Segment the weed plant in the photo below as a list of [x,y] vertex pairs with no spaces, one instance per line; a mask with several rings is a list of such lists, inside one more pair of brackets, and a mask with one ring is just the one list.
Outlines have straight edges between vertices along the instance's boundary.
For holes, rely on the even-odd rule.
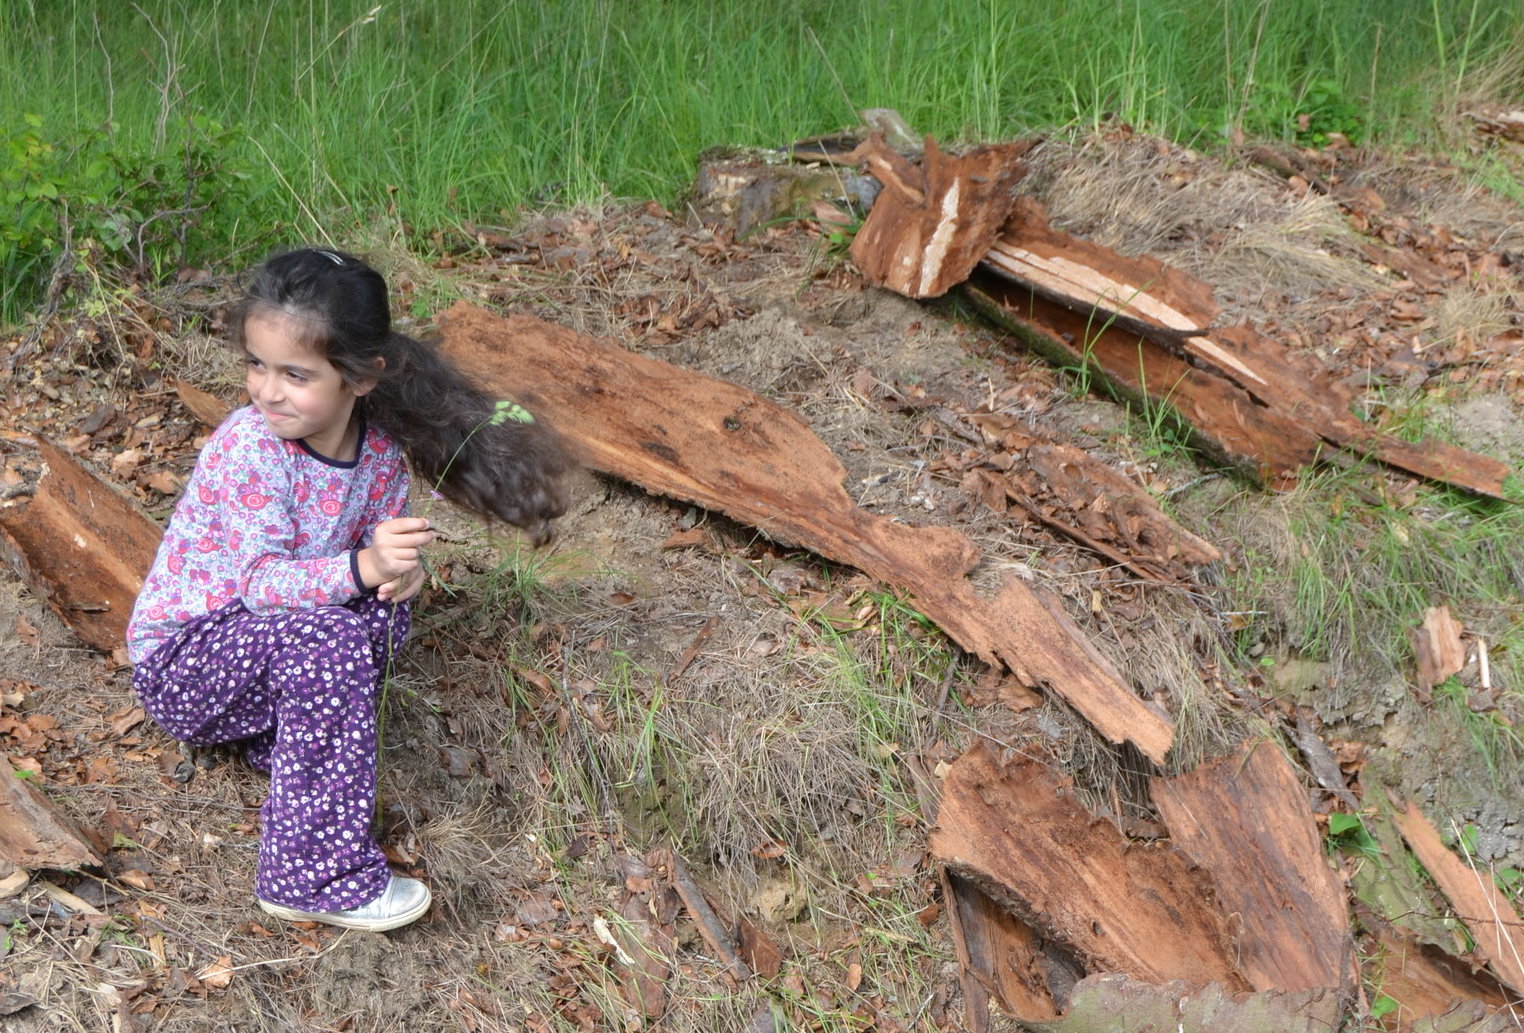
[[0,322],[13,322],[31,307],[66,245],[89,242],[158,276],[186,263],[248,262],[251,252],[298,240],[347,240],[376,230],[427,244],[465,222],[508,222],[521,205],[595,202],[610,194],[676,200],[700,150],[714,144],[773,145],[857,122],[861,107],[895,106],[915,128],[945,140],[1003,138],[1059,126],[1087,127],[1113,118],[1199,146],[1247,134],[1318,144],[1337,132],[1356,142],[1432,136],[1435,100],[1448,110],[1477,81],[1517,94],[1517,82],[1491,75],[1519,40],[1524,13],[1513,0],[1393,0],[1379,5],[1269,0],[1000,0],[942,5],[878,0],[784,0],[775,4],[573,0],[561,2],[311,0],[286,5],[190,0],[103,5],[77,0],[11,0],[0,13],[0,36],[15,59],[0,66],[0,117],[7,160],[0,169]]

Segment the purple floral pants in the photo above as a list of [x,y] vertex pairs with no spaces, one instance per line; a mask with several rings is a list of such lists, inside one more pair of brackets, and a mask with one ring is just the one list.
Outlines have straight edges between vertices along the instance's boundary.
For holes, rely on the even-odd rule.
[[236,601],[188,624],[134,669],[133,685],[148,714],[177,740],[194,744],[238,742],[252,765],[270,772],[270,790],[261,811],[262,828],[255,888],[260,899],[308,911],[348,909],[373,901],[384,891],[391,875],[370,830],[376,791],[377,755],[376,705],[389,656],[402,646],[410,624],[408,604],[383,603],[370,594],[344,605],[253,613]]

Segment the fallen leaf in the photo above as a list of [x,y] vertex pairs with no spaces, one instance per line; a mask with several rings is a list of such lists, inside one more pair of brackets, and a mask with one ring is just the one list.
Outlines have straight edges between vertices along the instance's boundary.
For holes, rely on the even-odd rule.
[[37,630],[24,614],[18,614],[15,623],[16,634],[26,644],[35,648],[40,646],[40,637]]
[[230,955],[222,955],[196,973],[196,978],[209,987],[220,989],[225,988],[230,984],[233,974],[232,960]]
[[153,878],[147,873],[138,869],[127,869],[117,874],[116,881],[132,889],[143,891],[150,891],[156,888]]
[[1418,627],[1409,629],[1409,638],[1415,653],[1421,700],[1427,702],[1433,687],[1459,671],[1465,666],[1465,649],[1460,637],[1462,627],[1451,615],[1446,606],[1426,608],[1423,621]]
[[129,448],[115,455],[110,462],[111,471],[119,477],[126,477],[132,474],[147,457],[146,453],[136,448]]
[[209,427],[216,427],[225,419],[229,411],[229,407],[219,399],[205,391],[185,381],[177,380],[174,384],[174,389],[181,402],[196,418]]
[[133,706],[117,712],[108,716],[112,733],[117,736],[122,736],[146,719],[146,713],[141,707]]
[[147,482],[149,487],[163,494],[169,495],[178,493],[182,485],[181,479],[171,471],[165,470],[159,470],[148,477]]

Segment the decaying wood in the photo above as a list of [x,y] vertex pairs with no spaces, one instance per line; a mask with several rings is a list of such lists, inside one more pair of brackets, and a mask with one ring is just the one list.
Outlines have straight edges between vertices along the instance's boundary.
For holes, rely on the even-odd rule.
[[[1039,204],[1024,197],[1017,204],[983,264],[1086,321],[1083,326],[1069,329],[1065,349],[1083,364],[1099,366],[1108,375],[1151,397],[1153,405],[1168,405],[1231,451],[1237,425],[1259,423],[1268,414],[1297,427],[1304,442],[1295,451],[1306,452],[1310,443],[1325,442],[1423,477],[1500,499],[1508,467],[1499,461],[1437,442],[1407,443],[1373,430],[1348,412],[1349,395],[1331,380],[1316,381],[1298,368],[1281,345],[1247,326],[1213,327],[1219,313],[1208,286],[1149,258],[1126,258],[1111,250],[1051,229]],[[1120,331],[1123,337],[1142,338],[1227,382],[1246,397],[1200,390],[1198,378],[1186,378],[1178,365],[1136,347],[1100,350],[1089,346],[1097,329]],[[1008,319],[1023,320],[1027,316],[1018,303],[1004,306]],[[1277,465],[1286,451],[1282,446],[1264,455],[1249,453]],[[1039,326],[1049,332],[1051,319],[1040,319]]]
[[1328,449],[1324,442],[1291,417],[1258,405],[1250,394],[1227,379],[1197,367],[1171,349],[1138,334],[1109,325],[1102,314],[1079,314],[1038,294],[1030,288],[990,273],[977,271],[963,289],[973,304],[993,322],[1017,335],[1027,347],[1059,366],[1088,370],[1100,386],[1144,412],[1166,411],[1180,414],[1192,445],[1218,460],[1262,481],[1278,485],[1293,483],[1300,468],[1317,461]]
[[852,170],[851,164],[810,166],[777,162],[760,153],[728,152],[703,156],[688,202],[694,214],[706,227],[726,229],[738,237],[779,220],[811,215],[818,203],[863,206],[878,186]]
[[39,447],[46,469],[30,503],[0,511],[0,555],[87,645],[108,653],[122,645],[132,606],[159,544],[161,530],[120,495],[52,443],[39,438]]
[[1427,702],[1434,687],[1462,670],[1466,663],[1466,650],[1461,638],[1462,625],[1453,618],[1446,606],[1426,608],[1422,624],[1409,629],[1408,636],[1415,653],[1420,698]]
[[[953,762],[945,778],[941,806],[930,840],[931,855],[1071,957],[1082,974],[1121,973],[1157,985],[1181,978],[1197,985],[1218,982],[1235,993],[1254,989],[1236,964],[1237,921],[1221,907],[1208,877],[1168,843],[1129,842],[1111,823],[1092,816],[1054,774],[1038,762],[1022,758],[1005,760],[983,743]],[[1067,988],[1053,985],[1040,965],[1002,972],[1002,983],[1017,980],[1026,988],[1007,997],[1032,1002],[1063,998]],[[993,955],[1030,956],[1030,950],[986,923],[982,931],[1003,941]]]
[[983,260],[990,267],[1029,286],[1052,301],[1083,314],[1097,313],[1118,327],[1152,337],[1161,335],[1206,364],[1258,384],[1265,383],[1261,375],[1207,337],[1220,312],[1207,285],[1149,257],[1126,258],[1107,248],[1051,229],[1041,208],[1031,199],[1022,197]]
[[981,596],[967,578],[980,556],[967,537],[949,527],[905,525],[855,507],[843,488],[845,469],[795,413],[735,385],[717,381],[526,316],[499,317],[460,302],[443,316],[444,348],[451,359],[493,389],[517,398],[559,428],[590,466],[655,491],[725,513],[781,541],[804,546],[908,592],[917,608],[964,648],[992,664],[1004,664],[1025,684],[1062,696],[1111,742],[1132,742],[1147,758],[1162,761],[1172,741],[1174,727],[1160,709],[1139,699],[1119,673],[1082,634],[1057,602],[1009,577],[993,597]]
[[1415,805],[1394,802],[1394,818],[1403,838],[1440,888],[1470,932],[1476,945],[1476,952],[1503,984],[1517,994],[1524,994],[1524,924],[1508,899],[1495,886],[1490,872],[1472,867],[1444,846],[1436,829]]
[[1259,741],[1179,776],[1151,779],[1151,795],[1169,830],[1171,842],[1209,875],[1223,910],[1238,917],[1237,966],[1252,987],[1259,990],[1352,989],[1354,977],[1351,936],[1343,884],[1325,859],[1322,842],[1300,781],[1286,756],[1273,744]]
[[989,1003],[992,998],[1007,1013],[1029,1022],[1057,1019],[1066,1010],[1070,989],[1083,972],[1059,945],[1046,943],[1033,927],[1002,906],[972,882],[944,865],[940,872],[959,968],[969,1027],[977,1033],[990,1029]]
[[71,870],[102,864],[101,859],[70,821],[29,781],[17,776],[9,758],[0,754],[0,860],[29,869],[54,869]]
[[[1153,779],[1150,791],[1170,830],[1169,841],[1131,842],[1113,824],[1091,815],[1051,771],[1033,760],[1004,758],[982,743],[955,762],[947,774],[930,851],[946,870],[945,890],[967,993],[973,988],[1024,1022],[1049,1022],[1065,1015],[1089,976],[1118,973],[1179,1000],[1187,988],[1160,989],[1175,979],[1196,988],[1215,983],[1228,994],[1277,994],[1299,1017],[1333,1023],[1353,993],[1357,977],[1342,883],[1324,859],[1322,845],[1298,778],[1284,754],[1262,742],[1180,776]],[[980,1000],[970,1000],[970,1025],[981,1027]]]
[[[1356,918],[1365,933],[1373,939],[1378,949],[1369,969],[1371,981],[1380,987],[1380,993],[1397,1004],[1389,1018],[1401,1029],[1411,1029],[1419,1021],[1438,1020],[1434,1029],[1483,1030],[1482,1021],[1506,1008],[1508,998],[1500,987],[1486,972],[1473,972],[1468,966],[1438,949],[1418,942],[1414,937],[1356,903]],[[1519,1028],[1511,1022],[1506,1028]]]
[[752,977],[751,969],[741,957],[738,948],[725,926],[714,912],[703,892],[689,872],[684,861],[675,851],[666,851],[663,859],[672,885],[699,931],[701,936],[720,962],[728,976],[738,984]]
[[1019,159],[1032,145],[1028,142],[982,147],[957,156],[946,155],[927,137],[923,162],[917,167],[892,150],[875,133],[857,154],[884,186],[851,246],[851,256],[869,281],[915,298],[937,297],[964,280],[989,249],[1011,209],[1014,185],[1025,171]]
[[1008,414],[983,412],[966,416],[967,422],[977,429],[988,454],[966,472],[965,489],[1003,513],[1005,500],[1013,501],[1034,518],[1150,580],[1176,581],[1189,579],[1189,567],[1216,563],[1223,557],[1219,549],[1179,525],[1163,511],[1153,497],[1117,471],[1078,447],[1044,437]]

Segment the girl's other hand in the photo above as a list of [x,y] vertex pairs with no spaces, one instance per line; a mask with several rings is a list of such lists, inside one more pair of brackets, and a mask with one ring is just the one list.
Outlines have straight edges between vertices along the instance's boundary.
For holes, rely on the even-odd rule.
[[397,603],[406,602],[418,594],[426,579],[426,571],[421,565],[415,569],[381,585],[377,590],[377,596],[382,602]]
[[402,517],[381,522],[375,528],[372,544],[358,553],[357,560],[362,578],[367,585],[380,586],[421,568],[420,550],[435,539],[435,532],[430,530],[428,520],[420,517]]

